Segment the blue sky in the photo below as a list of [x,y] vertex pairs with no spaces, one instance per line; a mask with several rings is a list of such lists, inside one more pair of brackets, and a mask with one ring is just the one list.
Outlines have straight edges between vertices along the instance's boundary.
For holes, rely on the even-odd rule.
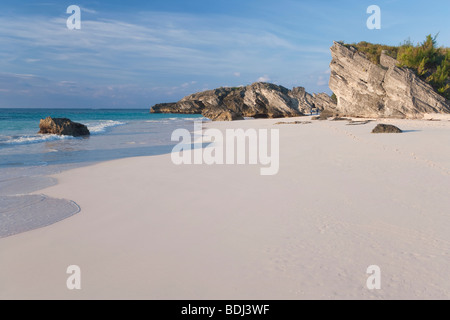
[[[314,1],[274,0],[207,0],[95,1],[73,0],[68,1],[2,0],[0,4],[0,108],[13,107],[96,108],[148,108],[155,103],[176,101],[191,93],[223,86],[237,86],[250,84],[256,81],[269,81],[286,87],[303,86],[310,92],[330,92],[328,85],[330,54],[329,49],[334,39],[349,42],[366,41],[396,45],[409,38],[415,42],[422,41],[426,35],[439,33],[439,45],[450,46],[450,30],[449,26],[450,0],[430,0],[426,2],[415,0],[320,0]],[[366,27],[367,7],[374,4],[381,8],[382,30],[370,30]],[[69,5],[81,6],[81,30],[68,30],[66,26],[67,15],[66,10]]]

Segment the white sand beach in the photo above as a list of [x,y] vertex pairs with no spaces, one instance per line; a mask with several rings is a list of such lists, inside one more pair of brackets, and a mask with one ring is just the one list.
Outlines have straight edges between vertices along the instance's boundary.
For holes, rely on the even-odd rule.
[[[450,299],[450,279],[448,272],[450,259],[450,121],[402,120],[380,120],[364,125],[347,125],[347,121],[314,121],[310,124],[274,125],[278,121],[309,121],[309,117],[296,118],[207,123],[210,128],[267,128],[280,130],[280,171],[274,176],[260,176],[260,165],[173,165],[170,154],[110,161],[64,172],[55,176],[59,184],[35,193],[73,201],[80,206],[81,212],[65,220],[44,228],[0,239],[0,299],[338,299]],[[68,290],[66,268],[77,264],[81,269],[82,290]],[[367,267],[377,264],[381,269],[381,290],[370,290],[366,287]],[[377,122],[396,125],[407,132],[400,134],[370,134]]]

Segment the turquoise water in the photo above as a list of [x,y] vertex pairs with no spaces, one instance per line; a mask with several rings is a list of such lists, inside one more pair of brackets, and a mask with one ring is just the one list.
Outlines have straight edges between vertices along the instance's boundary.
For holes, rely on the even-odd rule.
[[[192,129],[194,120],[205,119],[199,115],[159,114],[150,114],[148,110],[128,110],[56,109],[0,109],[0,195],[5,193],[6,187],[1,182],[15,180],[19,177],[26,177],[51,174],[63,170],[103,161],[130,157],[156,155],[170,152],[175,143],[170,140],[173,130],[180,128]],[[88,137],[76,138],[72,137],[52,135],[37,135],[40,120],[48,116],[55,117],[64,117],[87,125],[92,134]],[[21,189],[15,186],[14,190]]]
[[[46,173],[50,171],[60,170],[64,166],[73,167],[97,162],[129,157],[154,155],[170,152],[174,142],[170,142],[171,134],[177,128],[191,128],[194,120],[205,119],[200,115],[160,114],[150,114],[148,110],[132,110],[55,109],[0,109],[0,182],[12,176],[17,176],[13,169],[25,169]],[[55,117],[64,117],[87,125],[92,136],[78,138],[54,135],[43,135],[37,134],[40,120],[48,116]],[[42,169],[42,167],[52,167],[58,165],[57,169]]]
[[[148,110],[128,110],[56,109],[0,109],[0,168],[40,166],[49,166],[57,164],[82,164],[115,159],[126,157],[143,156],[170,152],[170,147],[174,144],[170,141],[171,133],[177,128],[190,128],[195,119],[205,119],[199,115],[157,114],[150,114]],[[76,138],[65,136],[37,134],[40,120],[48,116],[55,117],[64,117],[87,125],[91,133],[89,137]],[[0,172],[4,176],[5,172]]]
[[[66,170],[105,161],[130,157],[149,156],[170,153],[176,142],[171,142],[171,133],[178,128],[192,130],[194,120],[205,119],[198,115],[150,114],[148,110],[77,110],[35,109],[0,109],[0,238],[46,226],[76,214],[81,209],[69,200],[55,199],[28,194],[58,183],[50,175]],[[39,135],[39,120],[48,116],[55,117],[64,117],[87,125],[92,134],[88,137],[63,137],[55,135]]]
[[60,139],[65,139],[68,137],[43,136],[35,134],[39,131],[39,121],[47,116],[56,117],[64,117],[87,125],[92,134],[105,133],[107,128],[126,124],[138,121],[154,121],[155,123],[159,121],[173,121],[186,119],[201,118],[201,116],[193,115],[188,116],[176,114],[150,114],[148,109],[133,110],[129,109],[120,110],[116,109],[107,110],[83,109],[0,109],[0,147],[9,144],[20,144],[35,143]]
[[0,109],[0,135],[15,135],[36,133],[39,129],[39,120],[48,116],[55,117],[65,117],[77,122],[83,122],[81,123],[106,120],[117,121],[144,120],[154,116],[163,118],[166,116],[161,114],[157,115],[149,115],[148,110],[102,110],[80,109]]

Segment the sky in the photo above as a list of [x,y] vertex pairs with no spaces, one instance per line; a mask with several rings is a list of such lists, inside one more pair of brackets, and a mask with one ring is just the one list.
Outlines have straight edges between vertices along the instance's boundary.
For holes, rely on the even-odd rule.
[[[271,82],[289,88],[301,86],[311,93],[322,92],[332,93],[328,87],[330,50],[334,40],[350,43],[361,41],[397,45],[408,39],[416,43],[424,40],[427,34],[439,34],[437,40],[439,45],[450,47],[450,30],[449,26],[450,0],[338,0],[295,1],[291,0],[154,0],[146,1],[126,0],[91,1],[77,0],[64,1],[58,0],[0,0],[0,108],[148,108],[157,103],[177,101],[188,94],[218,87],[247,85],[257,81]],[[70,15],[66,12],[70,4],[81,7],[81,30],[68,30],[66,22]],[[365,23],[371,15],[366,9],[371,5],[378,5],[381,10],[381,29],[370,30]]]

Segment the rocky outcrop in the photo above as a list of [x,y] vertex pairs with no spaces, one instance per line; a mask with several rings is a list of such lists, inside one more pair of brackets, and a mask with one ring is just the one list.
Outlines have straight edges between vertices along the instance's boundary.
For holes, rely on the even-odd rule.
[[291,90],[284,87],[272,84],[259,82],[245,87],[229,88],[221,88],[193,94],[186,97],[176,103],[157,104],[151,108],[151,113],[170,113],[199,114],[216,121],[239,120],[245,117],[266,118],[279,118],[300,116],[309,112],[313,107],[322,108],[324,104],[328,103],[324,97],[316,100],[313,96],[307,93],[304,88],[298,87]]
[[403,131],[397,127],[392,125],[383,124],[379,124],[373,129],[372,133],[402,133]]
[[331,48],[332,58],[330,66],[331,71],[329,85],[330,89],[336,94],[338,102],[336,108],[339,113],[346,116],[365,117],[408,118],[422,118],[427,113],[450,113],[450,102],[434,91],[432,87],[423,81],[410,69],[397,67],[397,61],[384,53],[380,57],[380,65],[376,65],[367,59],[364,54],[359,52],[354,48],[335,42]]
[[37,134],[52,134],[72,136],[76,137],[81,136],[85,136],[90,135],[88,128],[84,125],[79,123],[73,122],[69,119],[65,118],[54,118],[48,117],[45,119],[40,119],[40,130]]
[[239,113],[225,109],[226,108],[206,108],[202,113],[203,116],[212,120],[217,121],[229,121],[240,120],[244,120],[244,117]]
[[317,108],[321,111],[336,111],[337,107],[336,103],[328,94],[324,93],[320,93],[318,94],[313,94],[312,100],[316,108]]

